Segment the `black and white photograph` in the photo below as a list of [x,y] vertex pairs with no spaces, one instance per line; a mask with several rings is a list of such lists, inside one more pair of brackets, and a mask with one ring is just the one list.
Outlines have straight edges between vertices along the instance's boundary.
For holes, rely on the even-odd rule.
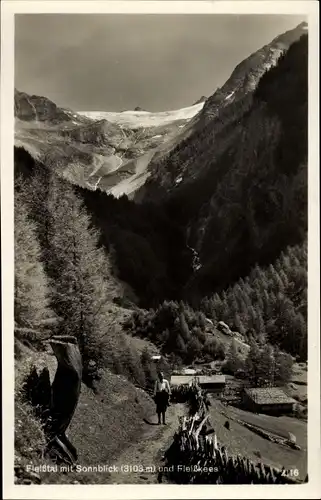
[[130,485],[136,486],[216,485],[309,485],[311,463],[308,459],[308,421],[312,409],[308,400],[309,342],[319,343],[319,330],[308,328],[308,263],[310,252],[308,229],[310,168],[318,175],[318,163],[311,164],[309,146],[309,47],[310,23],[306,13],[173,13],[79,13],[75,12],[14,13],[13,161],[12,184],[14,263],[12,309],[12,337],[14,372],[13,482],[16,487],[46,485]]

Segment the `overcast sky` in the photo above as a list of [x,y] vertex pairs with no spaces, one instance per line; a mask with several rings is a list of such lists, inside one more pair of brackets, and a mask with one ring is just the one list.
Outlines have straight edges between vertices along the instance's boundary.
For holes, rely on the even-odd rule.
[[15,15],[15,87],[25,92],[48,97],[59,105],[82,111],[120,111],[138,106],[151,111],[160,111],[180,108],[191,105],[203,95],[209,96],[227,80],[236,65],[249,55],[285,31],[294,27],[305,19],[297,16],[263,15],[171,15],[49,14],[23,15]]

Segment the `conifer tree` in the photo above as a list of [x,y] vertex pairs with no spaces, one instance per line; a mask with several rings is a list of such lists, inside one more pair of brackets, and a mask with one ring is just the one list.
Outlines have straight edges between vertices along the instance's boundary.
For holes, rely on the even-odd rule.
[[263,342],[265,342],[262,339],[266,338],[265,337],[265,325],[260,308],[256,312],[256,314],[254,320],[254,327],[257,333],[257,336],[261,338],[261,344]]
[[306,322],[303,316],[300,312],[296,312],[293,308],[289,313],[287,319],[288,325],[286,338],[283,340],[287,343],[283,346],[285,347],[287,352],[294,354],[298,353],[302,356],[306,350],[305,344],[306,338]]
[[285,288],[283,283],[278,273],[272,264],[270,264],[269,268],[269,272],[271,280],[273,284],[273,286],[279,293],[283,293]]
[[170,338],[170,333],[168,329],[164,329],[166,330],[163,330],[160,336],[160,341],[163,345],[167,345],[168,344],[169,336]]
[[259,348],[257,343],[253,339],[250,344],[250,348],[245,364],[249,379],[252,382],[253,386],[258,386],[260,377],[260,364],[261,356]]
[[242,368],[243,367],[243,363],[241,359],[238,354],[237,346],[234,338],[231,343],[226,357],[226,361],[224,364],[224,369],[226,372],[234,374],[237,370]]
[[225,307],[221,298],[216,292],[213,297],[213,306],[214,310],[213,319],[215,318],[217,321],[221,321],[223,317],[224,313],[224,309]]
[[16,326],[18,327],[34,329],[38,331],[37,335],[43,336],[39,333],[40,330],[45,337],[44,329],[50,319],[54,319],[53,313],[50,309],[49,302],[49,288],[47,278],[42,265],[40,247],[37,240],[34,224],[28,217],[27,208],[19,192],[15,192],[14,215],[14,233],[15,279],[14,314]]
[[205,313],[206,315],[212,317],[213,319],[213,314],[215,314],[212,304],[212,299],[210,299],[207,297],[206,297],[202,299],[201,304],[201,308]]
[[222,302],[221,319],[219,320],[223,320],[223,321],[228,323],[230,319],[231,316],[229,308],[228,299],[227,293],[224,290],[222,293]]
[[227,298],[229,311],[229,315],[228,316],[230,321],[237,313],[238,313],[239,309],[237,298],[234,292],[234,290],[230,290],[229,295],[228,293]]
[[242,320],[239,314],[236,314],[235,317],[235,321],[234,319],[235,326],[237,330],[241,335],[245,335],[246,331],[246,328],[245,328]]
[[197,311],[195,316],[196,318],[197,324],[201,329],[205,328],[206,324],[206,319],[204,313],[201,311]]
[[255,306],[250,306],[248,310],[248,326],[249,328],[254,330],[256,333],[257,334],[256,324],[257,318],[257,313],[254,307]]
[[99,235],[91,226],[91,221],[80,201],[74,193],[73,187],[62,181],[51,171],[38,169],[30,186],[34,191],[32,199],[30,203],[33,216],[37,224],[37,230],[42,243],[42,254],[50,281],[51,295],[51,306],[60,319],[59,333],[77,336],[83,357],[84,371],[84,379],[89,385],[98,376],[99,370],[104,364],[102,352],[104,341],[104,337],[108,335],[108,325],[105,318],[107,305],[115,294],[116,290],[115,282],[112,276],[110,264],[106,255],[102,249],[98,248]]
[[205,343],[203,349],[203,350],[213,361],[217,356],[217,352],[218,344],[215,338],[214,339],[208,340]]
[[266,290],[265,289],[262,296],[263,308],[263,312],[264,318],[270,319],[269,318],[271,317],[273,308],[272,301],[272,295]]
[[208,305],[209,303],[208,309],[206,312],[207,316],[214,322],[215,322],[219,321],[218,316],[219,318],[219,310],[216,306],[216,303],[214,297],[210,299],[209,298]]
[[291,379],[293,366],[293,361],[291,355],[280,351],[279,347],[275,347],[274,351],[275,365],[275,372],[274,381],[276,385],[284,385],[288,383]]
[[259,379],[260,386],[273,386],[275,378],[275,362],[273,348],[270,344],[266,344],[262,349],[260,358],[259,369],[260,376]]
[[175,342],[175,351],[183,360],[186,353],[187,349],[186,345],[181,336],[178,332],[176,335]]
[[132,348],[129,344],[125,343],[125,344],[122,350],[121,357],[121,363],[125,374],[129,380],[131,380],[140,386],[144,388],[146,383],[145,374],[141,363],[141,359],[139,356]]
[[191,336],[188,325],[186,321],[185,317],[183,313],[180,313],[178,321],[179,325],[179,328],[181,336],[185,343],[189,341]]
[[93,357],[99,357],[100,341],[103,335],[107,334],[107,327],[104,317],[107,304],[115,293],[115,287],[108,261],[103,251],[97,248],[98,234],[90,226],[90,219],[70,187],[52,192],[52,230],[53,234],[50,243],[53,271],[51,275],[52,285],[54,290],[52,302],[59,316],[63,318],[63,332],[76,334],[78,338],[83,351],[84,361]]
[[286,292],[289,286],[289,279],[287,275],[283,269],[281,269],[278,273],[279,276],[282,282],[285,292]]
[[196,337],[192,337],[190,341],[187,343],[186,347],[187,357],[187,361],[190,362],[192,361],[199,356],[202,352],[202,345]]

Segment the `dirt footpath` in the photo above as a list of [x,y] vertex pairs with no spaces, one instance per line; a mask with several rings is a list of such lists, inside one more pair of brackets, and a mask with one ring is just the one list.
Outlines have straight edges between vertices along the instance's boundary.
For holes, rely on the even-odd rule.
[[186,413],[186,407],[181,404],[173,404],[168,409],[166,415],[167,425],[157,425],[157,416],[153,415],[147,420],[142,423],[144,427],[142,436],[139,442],[131,445],[123,452],[113,464],[115,470],[110,473],[108,480],[108,484],[154,484],[158,482],[158,476],[159,468],[162,464],[161,460],[166,450],[171,444],[174,434],[178,427],[178,417]]

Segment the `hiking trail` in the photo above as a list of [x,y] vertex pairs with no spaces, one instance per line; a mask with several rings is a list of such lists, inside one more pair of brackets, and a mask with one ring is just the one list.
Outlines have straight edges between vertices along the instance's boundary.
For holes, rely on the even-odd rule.
[[[108,478],[108,484],[158,484],[158,467],[163,465],[162,458],[165,452],[170,445],[172,441],[179,424],[178,417],[186,414],[186,405],[176,403],[168,407],[166,415],[167,425],[157,425],[157,414],[153,415],[147,420],[143,421],[142,425],[144,428],[140,441],[129,445],[113,463],[117,472],[111,472]],[[148,470],[148,468],[154,469],[154,465],[156,470]]]

